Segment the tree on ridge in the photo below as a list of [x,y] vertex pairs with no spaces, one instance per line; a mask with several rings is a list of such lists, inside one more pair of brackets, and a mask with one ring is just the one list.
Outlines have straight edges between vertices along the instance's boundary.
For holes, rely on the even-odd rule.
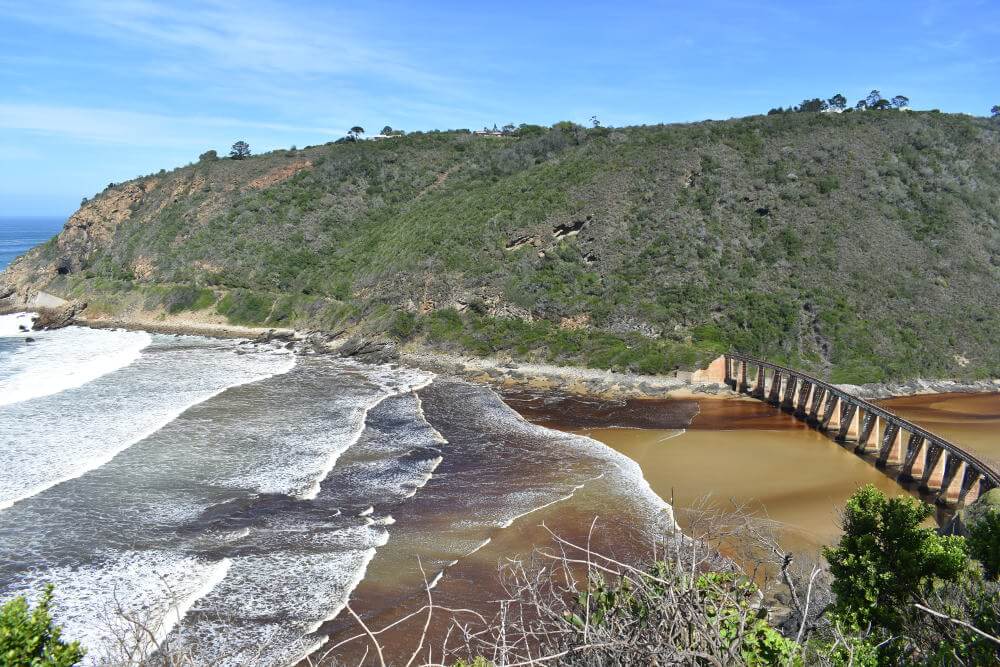
[[230,158],[236,160],[241,160],[251,156],[251,151],[250,146],[245,140],[240,140],[233,144],[230,154]]
[[841,93],[837,93],[832,97],[827,100],[828,107],[834,109],[841,110],[841,111],[845,109],[847,105],[847,100],[845,96]]

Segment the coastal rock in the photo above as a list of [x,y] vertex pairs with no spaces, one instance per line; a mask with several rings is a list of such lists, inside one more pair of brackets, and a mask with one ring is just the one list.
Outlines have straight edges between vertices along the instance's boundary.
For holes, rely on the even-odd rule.
[[38,315],[32,319],[32,330],[36,331],[57,329],[69,326],[74,323],[74,319],[79,312],[86,308],[86,304],[79,302],[69,302],[62,306],[54,308],[45,308],[39,309]]
[[368,339],[360,337],[351,337],[341,345],[337,351],[338,356],[354,358],[369,363],[384,363],[399,359],[399,352],[395,343],[391,340],[377,339]]

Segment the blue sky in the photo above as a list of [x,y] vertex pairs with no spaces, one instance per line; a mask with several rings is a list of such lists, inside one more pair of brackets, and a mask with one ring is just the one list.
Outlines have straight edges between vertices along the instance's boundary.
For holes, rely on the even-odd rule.
[[509,2],[309,2],[90,0],[62,2],[0,1],[0,215],[66,215],[109,182],[186,164],[211,147],[223,154],[236,139],[246,139],[256,151],[321,143],[338,137],[357,123],[374,132],[387,124],[404,130],[465,127],[524,122],[547,124],[566,119],[584,123],[595,114],[606,124],[619,125],[730,118],[841,91],[853,102],[875,87],[888,95],[907,94],[915,107],[984,115],[1000,98],[1000,2],[823,2]]

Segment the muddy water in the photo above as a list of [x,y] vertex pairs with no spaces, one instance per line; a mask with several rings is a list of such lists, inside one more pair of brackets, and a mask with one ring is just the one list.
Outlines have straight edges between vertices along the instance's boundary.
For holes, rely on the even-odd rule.
[[505,397],[513,406],[535,422],[596,438],[639,463],[653,490],[675,505],[678,523],[685,529],[691,515],[684,510],[707,502],[724,509],[743,507],[774,522],[784,548],[818,557],[821,546],[835,542],[840,534],[838,510],[859,486],[871,483],[891,497],[909,492],[845,446],[840,445],[791,416],[754,399],[638,400],[602,405],[603,426],[595,426],[590,415],[597,400],[545,397],[520,394]]
[[947,439],[964,448],[995,467],[1000,468],[1000,394],[935,394],[904,397],[879,401],[882,406]]
[[[387,662],[405,664],[427,625],[435,659],[455,617],[476,625],[477,613],[492,619],[498,601],[508,597],[497,571],[513,559],[531,559],[537,547],[552,546],[552,532],[581,544],[592,538],[594,549],[632,563],[644,561],[669,538],[670,514],[648,491],[676,504],[675,518],[685,529],[691,517],[683,508],[698,504],[707,493],[717,506],[744,505],[776,522],[785,548],[813,557],[839,537],[838,509],[859,486],[870,482],[891,496],[908,492],[865,459],[773,407],[751,399],[639,400],[618,402],[538,393],[506,393],[506,403],[542,430],[521,421],[489,390],[440,380],[418,393],[426,421],[438,434],[434,447],[442,460],[427,484],[403,505],[386,498],[371,498],[377,514],[393,516],[389,542],[379,550],[352,596],[352,607],[371,629],[391,628],[379,634]],[[984,448],[1000,422],[1000,396],[987,403],[922,398],[895,409],[930,428],[968,445],[974,432]],[[377,664],[366,637],[349,614],[343,613],[320,628],[330,639],[314,658],[328,651],[346,664]],[[368,463],[359,453],[380,443],[397,441],[405,424],[393,418],[392,398],[369,414],[368,432],[354,454],[345,454],[345,470]],[[426,601],[424,577],[432,584],[434,605],[470,611],[415,614]],[[578,438],[560,436],[557,431],[593,438],[638,464],[639,470]],[[596,516],[598,523],[592,536],[587,533]]]
[[[371,498],[376,515],[392,514],[388,543],[380,548],[352,596],[351,607],[372,630],[391,629],[378,635],[388,664],[405,664],[418,642],[427,619],[425,613],[406,618],[426,604],[425,579],[432,585],[434,605],[472,611],[454,614],[438,610],[428,626],[429,640],[435,648],[434,658],[452,626],[452,618],[476,624],[479,614],[490,620],[498,609],[494,601],[507,598],[498,576],[498,565],[513,559],[531,559],[535,548],[553,545],[551,532],[581,544],[587,542],[590,524],[597,518],[592,547],[630,562],[644,562],[668,536],[673,525],[672,512],[645,484],[639,466],[614,450],[589,439],[539,427],[523,420],[487,388],[439,379],[418,393],[425,421],[437,434],[434,445],[441,461],[424,486],[402,504],[390,498]],[[330,640],[312,657],[315,661],[329,651],[344,664],[378,664],[367,639],[348,611],[321,627]],[[394,416],[393,398],[369,412],[366,432],[352,453],[349,449],[339,467],[345,471],[369,465],[359,453],[396,442],[413,428]],[[350,479],[332,480],[331,487],[350,487]],[[427,661],[424,649],[420,665]]]

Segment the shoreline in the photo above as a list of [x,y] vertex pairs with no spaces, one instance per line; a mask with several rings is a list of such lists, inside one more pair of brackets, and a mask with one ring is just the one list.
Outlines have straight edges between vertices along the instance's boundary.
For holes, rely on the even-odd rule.
[[[747,398],[721,382],[696,380],[698,371],[679,371],[672,375],[646,375],[581,367],[513,361],[509,358],[477,357],[438,351],[416,344],[408,344],[389,358],[380,356],[374,361],[389,361],[492,386],[501,390],[522,389],[557,392],[608,399],[705,399],[727,400]],[[87,317],[83,314],[72,318],[72,324],[97,329],[121,329],[173,335],[195,335],[231,339],[284,340],[296,346],[307,345],[320,352],[336,354],[355,338],[345,331],[338,334],[315,331],[302,331],[290,328],[245,326],[217,321],[164,315],[154,317]],[[840,384],[835,386],[864,399],[885,399],[921,395],[965,393],[1000,393],[1000,379],[968,380],[918,378],[896,383]],[[0,315],[33,311],[26,305],[19,308],[7,307],[0,309]],[[363,360],[364,354],[349,353],[342,356],[356,356]]]

